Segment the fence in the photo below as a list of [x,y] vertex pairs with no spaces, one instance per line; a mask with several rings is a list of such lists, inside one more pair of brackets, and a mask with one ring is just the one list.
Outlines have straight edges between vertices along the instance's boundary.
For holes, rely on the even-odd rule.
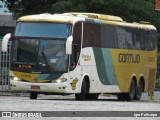
[[9,42],[8,47],[8,52],[3,52],[1,51],[1,47],[2,43],[0,39],[0,94],[2,94],[6,92],[10,91],[10,87],[9,76],[10,60],[11,50],[11,42]]
[[9,70],[11,65],[10,61],[11,51],[11,41],[9,41],[8,48],[8,52],[2,52],[1,50],[2,42],[0,39],[0,95],[11,95],[22,96],[26,96],[30,95],[28,93],[24,91],[18,92],[11,92],[10,86],[9,75]]

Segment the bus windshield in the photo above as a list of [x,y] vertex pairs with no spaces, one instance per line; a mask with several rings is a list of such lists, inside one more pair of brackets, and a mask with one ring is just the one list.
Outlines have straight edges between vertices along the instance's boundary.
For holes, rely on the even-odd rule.
[[[42,39],[44,40],[32,39],[15,39],[13,42],[14,48],[13,46],[12,63],[12,69],[19,69],[23,70],[28,69],[27,65],[32,65],[32,67],[28,67],[33,71],[33,70],[40,71],[67,71],[68,61],[68,55],[65,54],[65,41],[63,40],[48,40]],[[25,66],[26,64],[27,66]]]
[[68,64],[68,55],[65,54],[65,44],[70,32],[71,25],[70,24],[60,23],[54,23],[34,22],[18,22],[16,28],[13,42],[12,53],[12,69],[20,70],[43,71],[67,71]]
[[19,22],[16,27],[15,34],[16,37],[37,37],[54,38],[67,38],[69,34],[70,30],[70,26],[69,24],[61,23],[52,23],[36,22],[38,23],[34,22]]

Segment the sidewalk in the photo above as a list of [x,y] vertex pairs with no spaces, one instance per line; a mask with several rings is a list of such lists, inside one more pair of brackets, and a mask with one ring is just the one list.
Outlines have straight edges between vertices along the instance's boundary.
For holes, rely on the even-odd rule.
[[[154,91],[154,100],[156,101],[160,101],[160,92],[158,91]],[[148,100],[148,93],[142,93],[141,101],[142,100]]]

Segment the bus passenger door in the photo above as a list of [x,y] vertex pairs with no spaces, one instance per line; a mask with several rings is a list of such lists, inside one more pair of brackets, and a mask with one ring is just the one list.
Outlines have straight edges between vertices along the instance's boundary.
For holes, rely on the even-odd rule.
[[79,59],[81,50],[81,44],[82,28],[82,22],[79,22],[75,23],[73,30],[73,40],[72,53],[70,57],[70,61],[69,76],[71,77],[69,77],[72,90],[73,93],[75,93],[79,91],[81,86],[80,87],[81,81],[80,83],[81,77],[81,67],[79,63]]

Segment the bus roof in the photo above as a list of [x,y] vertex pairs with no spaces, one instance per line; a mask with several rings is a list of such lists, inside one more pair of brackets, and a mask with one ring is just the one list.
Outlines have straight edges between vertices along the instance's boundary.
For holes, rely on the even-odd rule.
[[139,23],[130,23],[123,21],[123,19],[119,17],[115,16],[101,14],[93,13],[86,13],[70,12],[72,13],[55,14],[43,13],[45,14],[32,15],[24,16],[20,18],[17,20],[18,22],[21,21],[28,22],[26,21],[39,22],[55,22],[70,23],[74,23],[75,18],[79,18],[77,17],[84,18],[86,22],[87,21],[103,24],[108,24],[122,26],[137,28],[148,29],[152,29],[156,30],[156,28],[148,22],[144,22],[142,21]]
[[94,19],[97,19],[107,21],[111,21],[122,22],[123,21],[122,18],[115,16],[101,14],[91,13],[80,13],[75,12],[71,13],[63,13],[66,15],[79,16],[80,16],[84,17],[82,16]]
[[61,14],[55,14],[43,13],[45,14],[30,15],[21,17],[16,21],[21,21],[28,22],[26,21],[39,22],[63,22],[72,23],[72,22],[75,17],[71,16],[69,16]]

